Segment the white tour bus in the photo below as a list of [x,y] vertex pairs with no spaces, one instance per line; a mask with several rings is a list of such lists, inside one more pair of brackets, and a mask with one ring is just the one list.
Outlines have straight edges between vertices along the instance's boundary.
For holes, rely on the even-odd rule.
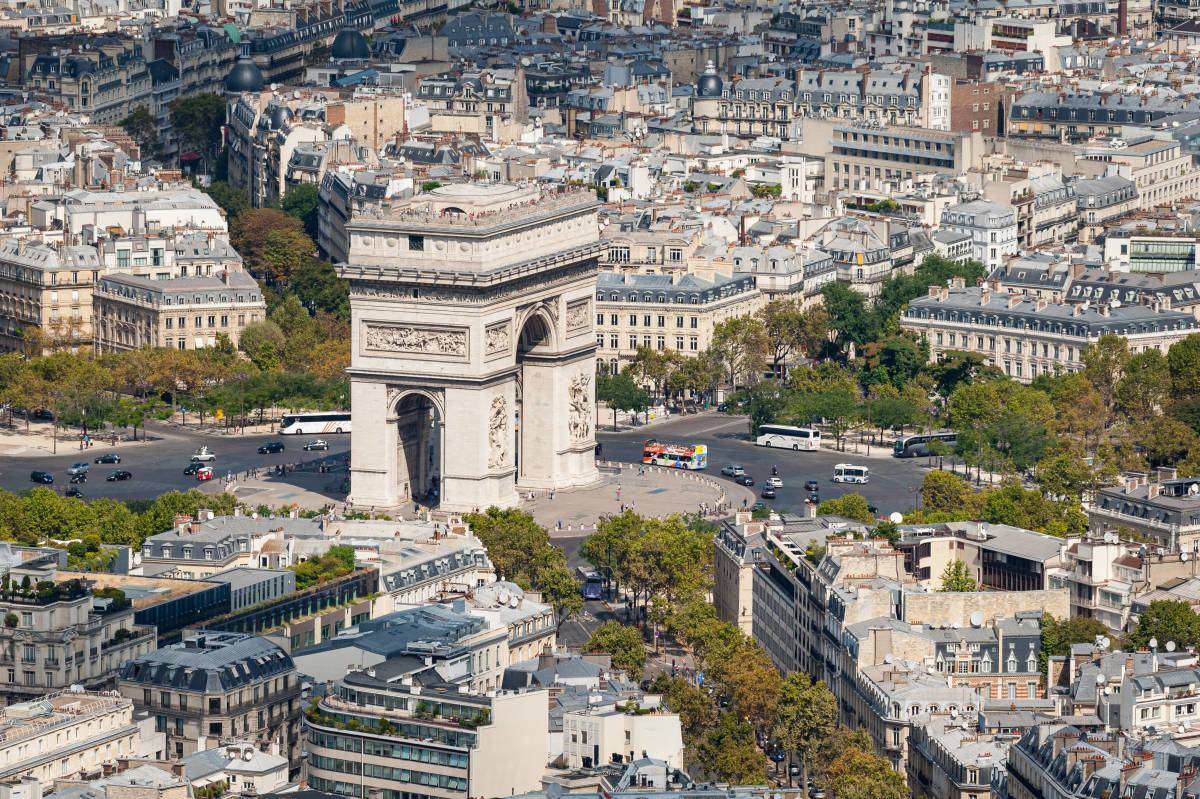
[[820,448],[820,431],[816,429],[790,426],[769,424],[760,426],[756,440],[758,446],[781,448],[796,450],[815,451]]
[[351,417],[349,412],[316,412],[308,413],[285,414],[282,418],[279,433],[307,435],[337,433],[351,433]]
[[869,480],[869,469],[866,467],[843,463],[835,465],[835,473],[833,478],[833,482],[838,483],[859,483],[866,484]]

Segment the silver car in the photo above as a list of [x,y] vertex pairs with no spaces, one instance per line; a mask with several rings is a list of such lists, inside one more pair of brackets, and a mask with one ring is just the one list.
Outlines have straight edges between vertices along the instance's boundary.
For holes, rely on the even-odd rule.
[[67,474],[73,476],[85,474],[89,471],[89,464],[86,462],[77,462],[67,469]]

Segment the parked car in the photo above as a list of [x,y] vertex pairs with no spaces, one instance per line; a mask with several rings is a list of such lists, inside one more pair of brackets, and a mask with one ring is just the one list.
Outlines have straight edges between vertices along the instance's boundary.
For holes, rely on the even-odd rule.
[[32,418],[34,421],[54,421],[54,414],[48,410],[42,409],[34,412]]
[[763,486],[760,493],[761,497],[765,499],[772,499],[776,498],[776,491],[774,487],[768,484]]
[[210,450],[207,446],[202,446],[196,450],[191,458],[192,462],[211,462],[215,460],[215,453]]
[[775,488],[779,488],[783,487],[783,482],[781,478],[777,476],[771,476],[764,482],[768,485]]
[[192,462],[183,470],[183,474],[186,476],[196,475],[201,469],[206,468],[202,463],[196,462]]
[[42,484],[53,484],[54,480],[53,476],[48,472],[40,470],[34,470],[30,476],[31,482]]
[[328,441],[319,439],[306,443],[303,447],[303,451],[325,450],[329,449]]
[[107,453],[94,458],[94,464],[121,464],[121,456],[114,453]]
[[819,492],[819,481],[814,479],[810,479],[805,482],[805,490],[811,492]]
[[86,474],[89,468],[89,464],[86,462],[77,462],[67,469],[67,474],[73,476],[81,474]]
[[744,468],[739,465],[728,464],[722,467],[721,471],[721,475],[735,477],[744,474]]
[[753,486],[755,483],[754,478],[750,475],[742,473],[733,478],[735,482],[744,486]]
[[132,475],[129,471],[123,470],[116,470],[106,476],[106,481],[124,481],[132,479]]
[[260,454],[269,454],[282,452],[286,449],[282,442],[268,442],[258,447],[257,452]]
[[64,496],[70,498],[75,498],[84,499],[86,498],[82,491],[75,487],[71,486],[65,492]]
[[790,776],[800,776],[800,767],[794,764],[789,767],[789,772]]

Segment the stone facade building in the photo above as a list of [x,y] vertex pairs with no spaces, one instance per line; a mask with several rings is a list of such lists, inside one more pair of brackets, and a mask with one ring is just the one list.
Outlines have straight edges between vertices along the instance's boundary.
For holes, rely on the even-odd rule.
[[1198,323],[1193,315],[1152,305],[1069,304],[1045,298],[1027,298],[1025,294],[996,292],[991,285],[967,288],[960,281],[953,287],[931,287],[929,295],[912,301],[900,317],[900,328],[920,334],[930,345],[930,359],[937,360],[946,350],[974,351],[1015,379],[1026,384],[1041,374],[1080,371],[1084,350],[1104,335],[1113,334],[1125,337],[1132,351],[1140,352],[1153,347],[1165,353],[1172,344],[1196,332]]
[[290,758],[293,768],[299,767],[299,723],[302,703],[298,673],[290,656],[264,637],[234,633],[208,631],[133,659],[122,665],[119,680],[120,695],[133,702],[138,710],[154,716],[157,730],[166,734],[168,756],[181,757],[205,749],[231,738],[253,743],[265,751],[272,748]]
[[0,351],[24,351],[30,333],[39,335],[46,351],[55,348],[77,349],[91,341],[93,333],[93,292],[104,269],[92,247],[53,245],[11,238],[0,242]]

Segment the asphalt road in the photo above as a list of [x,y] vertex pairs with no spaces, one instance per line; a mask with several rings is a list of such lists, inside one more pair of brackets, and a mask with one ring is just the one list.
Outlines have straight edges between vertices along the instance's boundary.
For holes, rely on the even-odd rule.
[[[778,510],[800,511],[808,497],[803,484],[810,479],[818,480],[820,499],[825,500],[851,493],[863,494],[884,518],[894,511],[904,511],[919,506],[919,487],[928,469],[925,459],[894,459],[888,450],[872,448],[872,458],[831,451],[797,452],[754,446],[748,434],[747,418],[709,412],[674,419],[663,423],[619,433],[598,431],[597,439],[603,446],[603,458],[640,464],[643,440],[650,437],[690,444],[706,444],[709,451],[708,475],[723,480],[720,469],[727,464],[741,465],[756,481],[753,491],[758,495],[774,464],[783,483],[774,500],[763,500]],[[832,483],[835,464],[844,462],[870,467],[870,480],[865,486]]]
[[[17,492],[38,486],[29,479],[32,470],[45,470],[54,476],[54,487],[61,491],[70,485],[66,469],[76,462],[86,461],[90,464],[87,482],[79,486],[87,499],[108,498],[118,500],[153,498],[173,490],[185,491],[194,488],[219,490],[220,480],[229,471],[239,474],[253,467],[268,468],[278,464],[340,457],[349,453],[349,435],[321,435],[331,445],[328,451],[303,452],[303,445],[319,436],[298,436],[262,435],[228,436],[202,434],[171,427],[150,425],[150,442],[124,443],[114,448],[98,443],[83,452],[75,439],[59,439],[58,455],[14,456],[0,459],[0,489]],[[195,477],[182,474],[196,448],[207,444],[217,457],[212,463],[215,478],[211,484],[198,482]],[[281,441],[286,446],[283,453],[258,455],[256,449],[265,441]],[[94,464],[94,458],[111,451],[122,456],[120,465]],[[133,476],[130,481],[106,482],[103,478],[116,469],[128,470]]]

